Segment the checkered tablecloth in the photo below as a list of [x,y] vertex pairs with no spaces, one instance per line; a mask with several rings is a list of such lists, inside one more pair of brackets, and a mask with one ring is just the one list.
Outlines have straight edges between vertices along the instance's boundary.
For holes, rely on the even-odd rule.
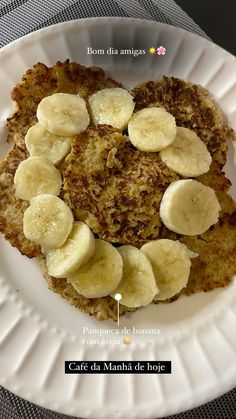
[[[208,37],[195,22],[172,0],[76,0],[4,0],[0,0],[0,48],[12,41],[28,33],[53,24],[74,19],[99,16],[120,16],[155,20],[177,26],[196,33],[205,37]],[[5,388],[0,388],[0,419],[53,419],[66,418],[66,416],[49,411],[32,404],[20,398],[9,392]],[[184,413],[169,417],[167,418],[186,419],[236,419],[236,389],[217,399],[203,406]]]

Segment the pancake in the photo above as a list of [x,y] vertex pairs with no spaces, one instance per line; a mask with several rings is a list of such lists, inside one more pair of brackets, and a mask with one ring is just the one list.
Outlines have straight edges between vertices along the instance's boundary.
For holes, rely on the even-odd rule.
[[179,240],[185,244],[191,251],[198,253],[199,256],[191,260],[191,265],[190,276],[186,287],[182,290],[181,294],[189,295],[201,291],[207,292],[219,287],[223,287],[229,284],[232,278],[236,273],[236,204],[230,195],[224,191],[216,190],[216,194],[222,209],[220,215],[219,222],[211,227],[203,234],[198,236],[189,236],[179,235],[169,231],[164,225],[161,231],[161,238],[167,238],[175,240]]
[[[23,233],[23,214],[29,203],[15,198],[14,177],[15,172],[20,162],[29,156],[28,152],[26,148],[24,138],[29,128],[37,122],[36,111],[38,104],[44,97],[57,92],[73,93],[74,94],[78,93],[85,99],[96,91],[106,87],[119,87],[119,83],[106,76],[103,69],[96,67],[85,67],[79,64],[67,60],[64,62],[57,62],[53,67],[48,67],[41,63],[36,64],[23,75],[22,81],[13,88],[11,95],[12,99],[17,103],[18,110],[12,117],[7,120],[8,133],[7,140],[10,143],[14,142],[16,144],[3,161],[0,162],[0,230],[8,241],[14,246],[18,248],[21,253],[29,257],[33,257],[40,254],[40,247],[26,239]],[[59,165],[62,167],[64,162]]]
[[[66,168],[63,173],[64,183],[65,199],[72,210],[76,220],[82,220],[87,223],[98,236],[113,243],[132,244],[138,247],[142,246],[145,242],[159,238],[159,231],[161,224],[159,213],[160,202],[164,192],[171,182],[182,178],[163,163],[158,153],[144,153],[133,147],[130,142],[120,131],[109,126],[102,125],[97,128],[90,127],[83,133],[73,139],[71,152],[65,163]],[[201,182],[216,189],[226,190],[230,187],[230,182],[221,171],[214,161],[208,173],[197,178]]]
[[57,62],[53,67],[47,67],[45,64],[39,63],[33,66],[33,68],[29,69],[23,77],[21,82],[14,87],[11,94],[12,100],[16,102],[18,110],[12,117],[7,119],[8,134],[7,138],[8,142],[14,141],[19,147],[24,147],[24,138],[29,128],[33,125],[37,123],[36,112],[39,102],[45,97],[58,92],[77,94],[79,93],[82,98],[87,99],[91,95],[100,89],[114,87],[122,87],[119,83],[106,76],[104,70],[98,67],[86,67],[74,62],[67,60],[64,62]]
[[[201,236],[182,236],[168,230],[162,223],[159,216],[159,204],[164,191],[171,182],[181,178],[161,161],[158,153],[143,153],[133,147],[121,131],[105,125],[95,128],[91,126],[83,133],[72,139],[72,152],[59,166],[64,178],[64,185],[60,197],[66,201],[72,209],[75,219],[85,221],[98,236],[115,244],[128,243],[139,247],[150,239],[167,238],[180,240],[200,255],[192,261],[190,276],[187,286],[180,294],[164,302],[169,303],[183,294],[189,295],[199,291],[206,291],[227,285],[236,271],[236,205],[231,197],[227,194],[230,184],[222,169],[226,159],[227,144],[225,139],[233,137],[233,132],[225,123],[221,113],[209,97],[205,89],[177,79],[164,77],[161,81],[144,83],[133,90],[137,110],[147,106],[163,106],[175,116],[178,125],[186,126],[194,130],[206,144],[213,158],[209,172],[196,179],[215,189],[222,208],[219,222]],[[44,276],[50,289],[81,310],[101,320],[110,318],[116,320],[117,303],[110,297],[89,299],[79,295],[65,279],[57,279],[48,275],[45,259],[41,252],[40,247],[26,239],[23,233],[23,213],[28,206],[28,202],[16,199],[14,193],[14,174],[20,162],[29,156],[25,146],[24,137],[29,127],[36,123],[36,108],[42,98],[55,92],[78,93],[86,99],[96,91],[105,87],[115,87],[121,85],[106,77],[102,69],[94,68],[87,68],[67,61],[49,68],[39,63],[25,74],[22,81],[13,89],[12,97],[18,104],[18,112],[8,119],[8,141],[17,143],[0,165],[0,230],[8,241],[24,255],[31,257],[38,257]],[[120,305],[120,314],[134,310]]]
[[[155,304],[171,303],[177,299],[181,295],[189,295],[201,291],[209,292],[213,289],[228,285],[236,271],[236,205],[232,198],[224,191],[218,191],[217,195],[222,208],[219,222],[202,235],[198,236],[182,236],[172,232],[162,225],[159,238],[177,239],[186,244],[190,250],[197,252],[199,256],[192,260],[190,275],[187,286],[177,295],[170,299],[160,302],[155,302]],[[66,279],[58,279],[51,277],[48,273],[44,257],[40,256],[40,263],[42,271],[50,289],[64,298],[81,311],[93,316],[98,320],[117,319],[117,304],[115,300],[109,297],[90,299],[80,296],[69,283],[68,284]],[[120,315],[124,314],[128,311],[135,311],[135,309],[128,308],[120,305]]]
[[135,110],[137,111],[145,107],[154,106],[162,106],[176,118],[176,122],[178,126],[183,126],[193,130],[201,139],[205,143],[215,162],[222,168],[226,161],[227,145],[227,139],[234,139],[235,135],[232,129],[226,125],[223,115],[221,111],[210,96],[207,90],[201,86],[173,77],[166,77],[164,76],[162,80],[145,82],[135,87],[131,93],[133,94],[135,103]]
[[128,139],[118,130],[106,125],[102,125],[97,128],[91,127],[77,137],[73,139],[71,152],[66,161],[67,168],[64,172],[64,183],[65,197],[74,214],[75,219],[81,219],[88,224],[99,237],[114,243],[130,243],[139,247],[147,241],[158,237],[160,223],[159,208],[162,195],[169,184],[179,178],[177,174],[166,166],[161,160],[158,153],[144,153],[133,147]]
[[8,155],[4,160],[0,162],[0,230],[4,235],[5,239],[7,240],[23,254],[31,258],[39,255],[41,251],[39,246],[30,241],[24,236],[23,229],[23,214],[29,204],[27,201],[20,200],[15,197],[14,175],[19,163],[27,157],[27,153],[25,148],[20,148],[14,145],[14,148],[10,151]]
[[[112,319],[117,322],[117,302],[113,298],[109,296],[101,298],[87,298],[82,296],[77,293],[71,284],[67,283],[67,279],[57,279],[50,276],[47,269],[45,258],[41,255],[40,259],[40,264],[44,277],[48,284],[50,290],[58,294],[81,311],[94,317],[98,320],[105,320]],[[121,305],[119,311],[120,315],[124,315],[127,311],[135,311],[135,309],[126,307]]]

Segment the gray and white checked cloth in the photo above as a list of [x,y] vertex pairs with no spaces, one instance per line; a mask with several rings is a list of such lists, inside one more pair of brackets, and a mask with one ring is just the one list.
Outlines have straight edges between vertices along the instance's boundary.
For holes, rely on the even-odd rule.
[[[172,0],[85,0],[13,0],[0,0],[0,47],[4,46],[16,39],[31,32],[53,24],[74,19],[103,16],[111,16],[141,18],[155,20],[183,28],[196,33],[205,37],[208,37],[195,22]],[[66,419],[65,415],[58,414],[39,407],[28,402],[9,392],[5,388],[0,388],[0,419]],[[221,397],[205,405],[187,412],[169,417],[166,419],[236,419],[236,389]]]

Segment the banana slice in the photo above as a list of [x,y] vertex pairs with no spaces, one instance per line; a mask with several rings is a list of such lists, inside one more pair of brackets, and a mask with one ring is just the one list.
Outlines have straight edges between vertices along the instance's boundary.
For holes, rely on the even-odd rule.
[[54,249],[48,252],[46,256],[46,261],[49,275],[50,275],[56,278],[65,278],[68,274],[72,273],[77,269],[83,264],[87,262],[93,254],[95,250],[95,240],[92,232],[86,224],[82,222],[75,222],[72,230],[66,241],[63,246],[58,249]]
[[122,88],[107,88],[99,91],[91,96],[89,100],[90,108],[93,121],[96,126],[100,124],[106,124],[119,129],[125,129],[132,115],[134,109],[134,105],[133,98],[128,91]]
[[175,241],[167,239],[161,239],[159,240],[151,241],[143,245],[140,250],[148,257],[151,262],[159,292],[154,300],[164,300],[172,297],[179,293],[187,284],[190,272],[191,262],[190,258],[196,257],[196,254],[188,250],[186,246],[177,240]]
[[15,190],[16,197],[25,200],[29,200],[35,196],[47,193],[55,195],[59,195],[62,183],[61,176],[59,170],[55,168],[51,161],[43,157],[29,157],[29,158],[21,162],[16,170],[14,178]]
[[88,262],[79,267],[80,268],[68,276],[68,280],[78,293],[88,298],[98,298],[106,296],[112,293],[116,289],[122,278],[123,270],[123,264],[122,259],[118,251],[108,242],[96,238],[95,243],[95,252]]
[[39,156],[44,157],[51,161],[56,166],[70,151],[71,146],[71,142],[70,138],[57,136],[53,134],[47,130],[39,123],[38,123],[29,129],[25,137],[25,143],[30,156]]
[[135,247],[130,245],[125,245],[118,248],[118,249],[122,257],[124,266],[123,269],[123,278],[117,289],[111,295],[114,299],[116,293],[120,293],[122,297],[120,303],[125,306],[134,307],[146,306],[151,302],[158,292],[158,290],[150,261],[145,254]]
[[216,196],[214,190],[193,179],[188,179],[184,180],[178,180],[171,183],[164,193],[161,201],[160,210],[160,216],[162,221],[168,229],[177,233],[187,235],[198,235],[204,233],[212,225],[218,222],[219,214],[221,208]]
[[211,156],[206,146],[197,135],[195,132],[187,128],[181,127],[177,127],[177,134],[173,143],[164,149],[160,152],[160,156],[162,160],[169,168],[173,170],[177,173],[183,176],[188,177],[194,177],[202,175],[208,171],[212,160]]
[[161,150],[169,145],[174,141],[176,134],[177,129],[176,126],[175,118],[163,108],[151,107],[149,108],[145,108],[138,112],[134,114],[129,122],[128,127],[128,132],[131,143],[138,149],[145,152],[156,152]]
[[24,213],[23,224],[23,230],[26,238],[42,246],[43,250],[48,250],[57,248],[63,245],[72,230],[73,220],[73,215],[69,207],[59,198],[50,194],[43,194],[31,199],[29,206]]
[[90,121],[89,115],[86,106],[85,101],[78,95],[63,93],[56,93],[42,99],[37,108],[37,116],[38,120],[43,127],[55,135],[62,136],[73,136],[85,131]]

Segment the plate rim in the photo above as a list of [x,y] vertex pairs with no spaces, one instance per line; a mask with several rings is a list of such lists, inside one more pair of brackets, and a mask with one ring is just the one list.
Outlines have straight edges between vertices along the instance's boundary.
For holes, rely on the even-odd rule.
[[22,36],[3,46],[0,50],[0,60],[2,54],[9,49],[19,45],[20,42],[24,42],[40,33],[49,32],[52,28],[53,30],[59,27],[68,26],[80,23],[85,24],[85,23],[92,24],[96,22],[107,20],[108,21],[120,22],[125,21],[144,23],[151,25],[157,25],[161,27],[167,27],[171,30],[176,30],[181,32],[186,33],[194,38],[202,40],[212,46],[214,46],[221,50],[234,60],[236,57],[230,52],[222,47],[212,40],[210,40],[201,35],[186,29],[166,23],[153,20],[149,19],[145,19],[128,17],[106,16],[101,16],[99,17],[79,18],[57,23],[50,25],[44,27],[36,30]]
[[[116,22],[129,21],[133,24],[141,23],[145,23],[151,26],[157,25],[161,27],[167,27],[171,30],[186,33],[191,37],[202,40],[209,45],[217,47],[219,49],[231,59],[235,61],[236,59],[231,53],[200,35],[196,34],[184,29],[171,25],[151,20],[125,17],[96,17],[90,18],[76,19],[57,23],[37,30],[23,36],[1,48],[0,53],[0,61],[4,54],[14,48],[18,48],[21,43],[31,41],[40,34],[49,33],[56,30],[59,28],[89,23],[91,25],[104,21],[104,20]],[[183,410],[182,406],[178,409],[169,409],[163,417],[185,411],[201,405],[202,403],[206,403],[223,394],[233,388],[232,383],[236,384],[236,375],[232,381],[228,380],[228,385],[224,382],[224,389],[222,381],[220,388],[215,387],[215,391],[211,389],[211,396],[207,395],[207,397],[202,396],[201,400],[190,401],[190,406]],[[50,404],[50,397],[48,398],[46,408],[66,414],[71,414],[66,410],[60,409],[59,411],[54,404]],[[19,394],[15,393],[14,388],[16,389],[14,385],[11,387],[6,383],[2,386],[20,397],[24,398],[24,391]],[[37,404],[43,407],[46,405],[38,403],[37,398],[26,398],[29,402]],[[91,417],[89,416],[81,415],[85,417]],[[144,417],[150,418],[150,415]],[[115,412],[107,412],[111,414]]]

